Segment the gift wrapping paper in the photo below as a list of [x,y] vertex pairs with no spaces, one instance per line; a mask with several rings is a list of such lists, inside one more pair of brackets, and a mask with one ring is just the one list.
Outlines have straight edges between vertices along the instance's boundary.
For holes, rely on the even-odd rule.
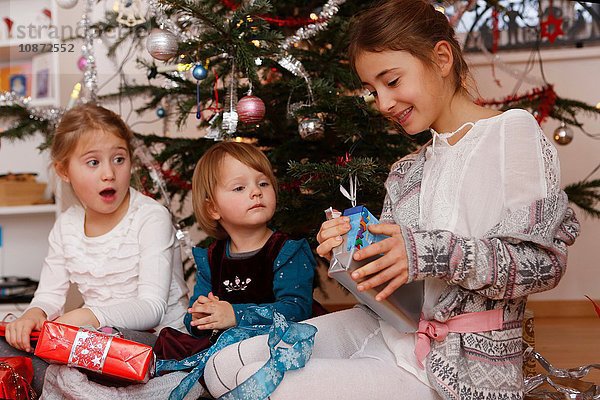
[[17,356],[15,357],[0,357],[0,398],[5,399],[28,400],[35,397],[30,386],[33,378],[33,368],[31,359],[23,356]]
[[146,383],[151,376],[154,365],[154,355],[150,346],[142,344],[104,333],[54,322],[46,321],[42,328],[35,351],[35,355],[51,363],[63,364],[88,370],[121,380],[142,383]]
[[378,256],[359,261],[353,259],[354,252],[386,238],[384,235],[375,235],[368,231],[368,225],[380,223],[365,206],[357,206],[344,211],[342,215],[350,217],[351,230],[343,236],[343,243],[334,249],[328,272],[329,276],[335,279],[355,296],[357,300],[366,305],[382,318],[401,332],[409,333],[417,331],[424,298],[424,291],[423,280],[403,285],[383,301],[374,300],[377,293],[384,288],[387,283],[378,287],[362,292],[357,290],[357,282],[351,278],[351,273],[355,270],[378,258]]

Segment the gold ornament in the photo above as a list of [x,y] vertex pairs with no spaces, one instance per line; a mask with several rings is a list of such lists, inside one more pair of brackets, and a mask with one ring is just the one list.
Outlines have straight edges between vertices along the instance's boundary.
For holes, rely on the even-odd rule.
[[572,130],[568,127],[566,125],[563,121],[561,124],[554,132],[553,139],[554,137],[555,142],[561,145],[566,145],[570,143],[573,139],[573,134]]

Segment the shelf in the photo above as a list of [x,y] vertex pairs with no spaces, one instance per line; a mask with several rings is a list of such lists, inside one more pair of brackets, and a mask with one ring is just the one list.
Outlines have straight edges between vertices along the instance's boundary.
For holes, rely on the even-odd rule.
[[35,205],[13,206],[0,206],[0,215],[19,215],[28,214],[26,215],[35,214],[42,214],[55,213],[57,212],[57,208],[56,204],[43,204],[39,205]]

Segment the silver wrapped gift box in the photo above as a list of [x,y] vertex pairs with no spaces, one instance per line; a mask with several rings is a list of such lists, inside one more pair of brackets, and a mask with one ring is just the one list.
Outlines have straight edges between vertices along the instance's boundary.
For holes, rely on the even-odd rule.
[[329,268],[328,274],[353,294],[359,301],[367,306],[400,332],[409,333],[417,331],[424,299],[424,288],[423,281],[411,282],[400,287],[383,301],[374,300],[377,293],[385,287],[387,283],[375,288],[362,292],[357,290],[357,283],[350,277],[353,271],[380,257],[380,255],[361,261],[357,261],[353,259],[354,252],[387,237],[382,235],[374,235],[367,230],[368,225],[377,224],[378,220],[363,206],[357,206],[344,211],[343,215],[350,217],[351,230],[343,238],[343,243],[334,249]]

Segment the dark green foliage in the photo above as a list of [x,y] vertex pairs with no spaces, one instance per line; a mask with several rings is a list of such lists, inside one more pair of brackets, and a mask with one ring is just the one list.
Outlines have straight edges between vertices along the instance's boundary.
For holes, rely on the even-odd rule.
[[586,180],[568,185],[565,189],[564,189],[568,196],[570,201],[577,205],[580,208],[588,215],[595,218],[600,218],[600,210],[597,205],[600,201],[600,179],[596,179],[594,180]]

